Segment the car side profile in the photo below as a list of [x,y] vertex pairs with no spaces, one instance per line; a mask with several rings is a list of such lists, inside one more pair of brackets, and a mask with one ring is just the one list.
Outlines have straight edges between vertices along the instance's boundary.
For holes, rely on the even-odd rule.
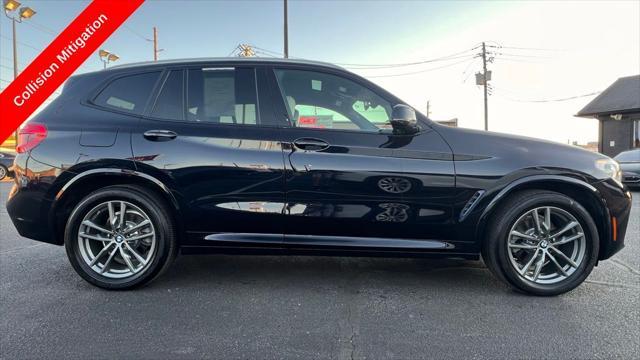
[[623,249],[632,196],[620,180],[619,164],[607,157],[569,146],[523,137],[441,126],[436,124],[382,88],[350,72],[330,64],[300,60],[219,58],[167,61],[126,65],[71,77],[59,97],[22,127],[14,166],[15,180],[6,208],[21,236],[64,246],[73,267],[88,282],[107,289],[127,289],[146,284],[166,270],[178,253],[281,254],[356,256],[482,258],[495,276],[519,291],[539,295],[558,295],[579,286],[596,264]]

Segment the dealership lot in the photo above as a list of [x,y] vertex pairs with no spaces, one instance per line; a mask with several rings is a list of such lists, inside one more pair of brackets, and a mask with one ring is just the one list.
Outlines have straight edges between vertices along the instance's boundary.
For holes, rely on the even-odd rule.
[[512,292],[492,277],[481,262],[404,259],[339,258],[329,257],[181,256],[164,276],[143,289],[124,292],[108,292],[89,285],[76,275],[67,260],[64,248],[40,243],[19,237],[4,207],[10,182],[1,182],[0,190],[0,358],[293,358],[331,358],[342,359],[385,358],[637,358],[640,350],[640,193],[636,192],[625,248],[611,260],[601,263],[582,286],[565,295],[552,298],[531,297]]

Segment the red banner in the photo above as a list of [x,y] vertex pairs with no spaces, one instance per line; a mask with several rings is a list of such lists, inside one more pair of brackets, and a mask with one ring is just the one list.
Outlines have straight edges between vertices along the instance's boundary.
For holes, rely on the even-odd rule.
[[59,35],[52,42],[0,95],[0,140],[5,140],[85,61],[145,0],[125,0],[121,1],[107,0],[95,0]]

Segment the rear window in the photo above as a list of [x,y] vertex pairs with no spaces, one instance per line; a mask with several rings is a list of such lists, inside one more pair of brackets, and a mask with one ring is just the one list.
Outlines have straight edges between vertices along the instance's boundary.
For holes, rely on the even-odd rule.
[[148,73],[138,74],[119,78],[111,82],[94,100],[95,104],[101,106],[127,112],[134,114],[142,114],[147,101],[153,89],[160,72],[150,72]]

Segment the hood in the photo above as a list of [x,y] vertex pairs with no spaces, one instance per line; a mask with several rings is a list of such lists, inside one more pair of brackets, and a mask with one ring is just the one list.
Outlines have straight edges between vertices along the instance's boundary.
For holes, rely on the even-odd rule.
[[440,133],[451,148],[456,160],[468,158],[476,159],[497,160],[494,164],[500,164],[502,175],[519,170],[533,168],[542,168],[557,171],[568,170],[573,173],[577,172],[597,178],[601,175],[594,165],[598,159],[610,159],[604,155],[586,150],[576,146],[568,145],[545,140],[522,136],[475,130],[470,129],[454,128],[438,125],[434,125],[433,129]]

